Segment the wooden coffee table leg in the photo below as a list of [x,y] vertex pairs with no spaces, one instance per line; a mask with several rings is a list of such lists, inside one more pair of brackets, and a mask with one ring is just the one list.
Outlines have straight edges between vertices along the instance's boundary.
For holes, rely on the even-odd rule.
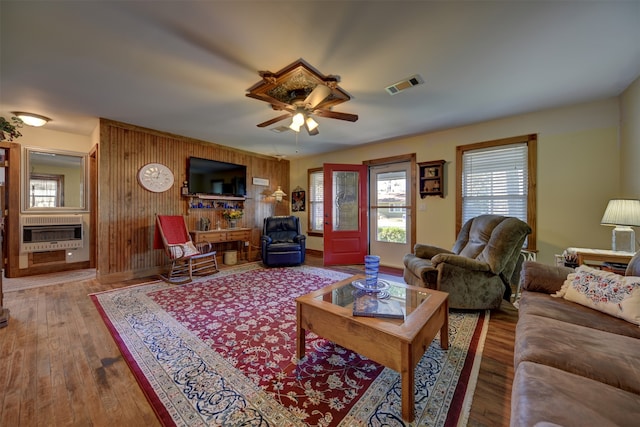
[[[405,422],[414,422],[415,390],[415,376],[414,369],[416,364],[413,359],[412,344],[407,344],[402,346],[401,394],[402,417]],[[449,346],[449,340],[448,319],[449,315],[448,306],[448,301],[445,301],[440,308],[440,313],[436,313],[429,322],[438,322],[441,318],[442,324],[440,331],[440,337],[441,347],[446,350]]]
[[301,360],[305,354],[305,329],[303,329],[301,324],[302,320],[301,312],[302,308],[298,302],[297,307],[297,315],[296,338],[296,357]]
[[440,331],[440,336],[441,348],[446,350],[449,346],[449,339],[448,320],[449,314],[447,301],[443,305],[441,309],[444,310],[444,315],[443,324]]
[[414,366],[412,358],[412,353],[410,344],[403,346],[401,379],[401,403],[402,417],[404,421],[411,422],[414,420],[414,414],[415,394],[414,389],[415,385],[414,370]]
[[302,359],[305,355],[305,330],[299,327],[298,325],[297,331],[296,352],[296,356],[298,359]]

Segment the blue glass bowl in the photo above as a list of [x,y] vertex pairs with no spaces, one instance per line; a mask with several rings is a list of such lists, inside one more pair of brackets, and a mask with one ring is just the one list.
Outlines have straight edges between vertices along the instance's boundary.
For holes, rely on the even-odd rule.
[[352,281],[352,286],[359,290],[372,293],[379,292],[389,289],[390,286],[389,283],[384,280],[378,279],[376,287],[369,287],[366,283],[366,279],[360,279]]

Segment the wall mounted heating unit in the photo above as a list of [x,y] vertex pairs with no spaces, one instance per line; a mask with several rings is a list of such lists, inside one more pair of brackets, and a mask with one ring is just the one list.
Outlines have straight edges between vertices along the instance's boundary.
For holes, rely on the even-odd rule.
[[79,248],[83,248],[83,219],[82,215],[26,215],[21,217],[21,253],[39,252]]

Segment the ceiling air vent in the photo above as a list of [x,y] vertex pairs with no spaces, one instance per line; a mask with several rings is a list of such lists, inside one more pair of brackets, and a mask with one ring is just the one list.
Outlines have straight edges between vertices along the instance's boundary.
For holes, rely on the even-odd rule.
[[424,79],[419,75],[417,74],[405,79],[397,82],[387,87],[386,86],[386,90],[390,95],[394,95],[409,88],[422,84],[424,84]]
[[289,126],[282,125],[269,129],[272,131],[276,133],[282,133],[290,130]]

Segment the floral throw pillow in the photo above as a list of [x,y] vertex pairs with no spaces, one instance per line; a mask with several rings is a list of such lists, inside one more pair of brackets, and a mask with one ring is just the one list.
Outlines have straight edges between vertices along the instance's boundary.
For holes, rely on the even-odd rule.
[[169,249],[173,258],[177,258],[195,255],[200,253],[192,242],[188,242],[180,245],[171,245]]
[[640,326],[640,277],[630,276],[622,276],[617,274],[596,269],[582,265],[573,273],[569,274],[562,287],[554,296],[563,298],[622,319]]

